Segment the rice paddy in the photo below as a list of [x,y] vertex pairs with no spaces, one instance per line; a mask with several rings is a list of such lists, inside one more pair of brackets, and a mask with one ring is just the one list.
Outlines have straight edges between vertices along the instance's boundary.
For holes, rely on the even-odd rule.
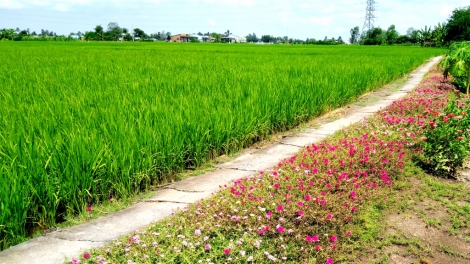
[[0,47],[1,60],[0,69],[0,204],[0,249],[23,241],[30,227],[50,228],[69,214],[85,211],[88,205],[112,198],[128,197],[153,185],[167,182],[169,176],[184,169],[194,168],[221,154],[230,154],[267,137],[274,132],[287,130],[315,116],[345,104],[368,92],[405,75],[431,57],[444,53],[444,50],[413,47],[318,46],[185,44],[165,43],[26,43],[1,42]]

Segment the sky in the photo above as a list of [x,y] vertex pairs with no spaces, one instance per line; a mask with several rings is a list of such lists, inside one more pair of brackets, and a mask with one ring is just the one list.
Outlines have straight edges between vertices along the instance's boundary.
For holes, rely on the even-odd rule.
[[[351,27],[359,26],[362,32],[366,13],[367,0],[215,0],[0,0],[0,28],[18,28],[39,32],[43,29],[55,32],[59,35],[67,35],[71,33],[91,31],[99,24],[106,29],[109,22],[116,22],[122,27],[130,29],[139,28],[149,34],[164,31],[174,34],[185,33],[212,32],[223,33],[228,30],[235,35],[244,36],[254,32],[258,37],[262,35],[285,36],[296,39],[316,38],[321,39],[341,36],[345,40],[349,39]],[[384,1],[376,0],[374,26],[386,29],[393,23],[400,34],[406,34],[407,29],[411,27],[419,29],[447,21],[454,9],[470,5],[468,0],[410,0]]]

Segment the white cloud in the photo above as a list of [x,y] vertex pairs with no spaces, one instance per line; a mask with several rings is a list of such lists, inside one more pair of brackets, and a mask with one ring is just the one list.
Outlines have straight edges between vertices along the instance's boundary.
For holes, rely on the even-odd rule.
[[330,25],[332,20],[330,17],[310,17],[309,19],[310,23],[317,25],[324,25],[322,26]]

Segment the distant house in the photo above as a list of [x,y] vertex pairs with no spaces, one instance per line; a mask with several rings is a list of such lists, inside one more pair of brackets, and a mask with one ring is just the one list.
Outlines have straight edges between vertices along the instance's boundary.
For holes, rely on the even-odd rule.
[[246,43],[246,39],[245,37],[241,37],[234,35],[228,35],[230,36],[221,37],[221,41],[223,42],[234,43]]
[[81,38],[77,35],[69,35],[69,39],[70,38],[77,40]]
[[190,35],[191,39],[196,39],[200,42],[213,42],[215,38],[211,36],[203,35],[192,34]]
[[180,34],[172,36],[171,35],[171,40],[169,41],[174,42],[190,42],[191,36],[188,34]]

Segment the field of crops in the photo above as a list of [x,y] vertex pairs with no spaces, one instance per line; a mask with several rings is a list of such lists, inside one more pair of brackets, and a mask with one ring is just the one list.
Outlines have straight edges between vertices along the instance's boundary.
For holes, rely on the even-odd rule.
[[325,111],[345,104],[365,93],[406,74],[432,56],[444,53],[444,50],[414,47],[310,46],[192,44],[158,43],[11,43],[1,42],[0,47],[1,60],[0,67],[0,205],[0,248],[20,242],[26,236],[26,229],[38,225],[46,228],[52,226],[66,215],[82,211],[90,204],[107,199],[128,196],[153,184],[163,182],[169,174],[199,165],[215,156],[236,151],[266,137],[272,132],[286,130]]

